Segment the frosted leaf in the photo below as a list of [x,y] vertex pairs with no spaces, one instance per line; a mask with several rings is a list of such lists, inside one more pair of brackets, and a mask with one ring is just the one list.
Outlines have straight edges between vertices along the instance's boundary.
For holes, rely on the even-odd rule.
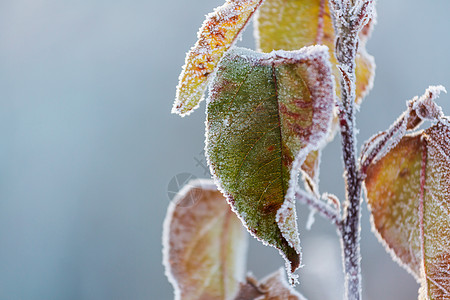
[[223,55],[232,45],[237,39],[256,10],[263,0],[227,0],[224,5],[216,8],[214,12],[209,14],[203,24],[198,33],[198,40],[194,46],[187,54],[182,72],[179,79],[179,83],[177,87],[176,97],[172,112],[184,116],[188,114],[194,109],[198,107],[199,103],[202,99],[208,83],[213,75],[218,63]]
[[422,242],[424,265],[424,273],[425,277],[422,281],[423,293],[426,297],[425,299],[450,299],[450,128],[438,122],[437,125],[426,131],[423,135],[427,145],[427,155],[425,175],[426,180],[423,189],[423,210],[419,216],[419,223],[423,224],[422,231]]
[[[255,23],[255,35],[257,44],[257,48],[264,52],[268,52],[281,49],[288,50],[295,50],[305,46],[320,44],[326,45],[329,49],[330,60],[333,66],[333,70],[336,80],[339,80],[340,74],[336,66],[337,62],[335,56],[335,33],[334,31],[327,0],[265,0],[256,14]],[[359,36],[360,38],[359,51],[356,56],[356,101],[359,105],[362,100],[368,93],[373,86],[375,70],[375,65],[373,57],[366,52],[365,46],[371,32],[375,17],[373,16],[368,24],[364,27]],[[336,82],[336,86],[339,90],[339,82]]]
[[441,107],[436,104],[435,101],[441,92],[447,92],[443,86],[430,86],[421,97],[416,96],[411,100],[407,102],[408,109],[393,123],[387,131],[381,132],[376,134],[367,141],[364,145],[361,153],[362,167],[363,173],[364,173],[369,164],[381,158],[389,152],[401,139],[406,133],[419,127],[425,119],[434,122],[439,121],[448,124],[447,118],[443,114]]
[[309,152],[319,149],[328,133],[333,109],[333,80],[326,47],[314,46],[291,52],[283,51],[275,51],[269,54],[263,54],[240,48],[235,48],[226,54],[219,65],[207,102],[206,141],[206,152],[211,169],[218,186],[225,195],[235,211],[252,234],[263,242],[279,249],[287,261],[289,275],[300,266],[300,246],[296,224],[296,215],[294,202],[299,170]]
[[296,291],[290,287],[286,280],[284,272],[280,269],[264,278],[259,282],[254,278],[251,275],[247,276],[247,280],[245,283],[241,284],[241,288],[239,293],[235,300],[307,300],[303,296]]
[[380,160],[369,167],[365,183],[367,191],[367,196],[371,211],[373,224],[380,239],[387,247],[397,261],[413,274],[416,279],[421,283],[421,292],[420,299],[450,299],[450,149],[450,130],[448,126],[440,122],[425,131],[403,137],[396,147]]
[[[233,299],[239,290],[239,282],[244,280],[247,242],[247,234],[240,221],[231,210],[225,199],[211,180],[196,180],[190,182],[181,190],[170,204],[165,221],[163,237],[164,249],[164,263],[167,275],[175,290],[175,299],[190,300],[214,300]],[[183,204],[187,200],[195,205],[187,207]]]

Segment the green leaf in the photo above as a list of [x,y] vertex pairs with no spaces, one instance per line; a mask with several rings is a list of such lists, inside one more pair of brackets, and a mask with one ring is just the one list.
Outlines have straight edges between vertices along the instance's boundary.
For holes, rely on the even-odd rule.
[[436,125],[425,131],[403,137],[398,145],[377,162],[369,167],[365,181],[368,201],[371,209],[373,225],[380,239],[405,268],[410,271],[421,284],[419,299],[450,299],[450,167],[450,130],[445,117]]
[[299,170],[309,152],[318,149],[328,133],[332,116],[333,102],[333,80],[326,47],[316,46],[292,52],[280,51],[264,54],[238,48],[229,51],[222,59],[212,86],[207,104],[207,112],[206,153],[214,176],[220,188],[251,233],[261,241],[277,248],[287,261],[287,269],[290,274],[300,266],[300,245],[298,235],[294,200]]
[[[224,197],[217,189],[212,181],[196,180],[188,183],[178,194],[170,205],[165,220],[163,237],[164,245],[164,262],[166,269],[166,273],[175,290],[175,299],[190,300],[215,300],[234,299],[239,289],[239,282],[244,280],[247,242],[247,234],[240,221],[231,210]],[[186,206],[187,203],[193,203],[193,206]]]
[[176,99],[171,113],[176,113],[182,116],[189,114],[192,110],[198,107],[199,103],[202,99],[208,83],[213,75],[218,63],[223,55],[233,44],[263,0],[228,0],[220,7],[216,8],[214,12],[208,15],[198,33],[198,40],[194,46],[187,55],[177,88]]

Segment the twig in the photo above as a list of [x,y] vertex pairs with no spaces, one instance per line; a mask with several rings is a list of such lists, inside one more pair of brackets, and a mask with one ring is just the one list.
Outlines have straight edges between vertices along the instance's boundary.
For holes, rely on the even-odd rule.
[[339,227],[341,226],[341,218],[338,210],[335,209],[326,203],[321,200],[317,198],[313,195],[304,191],[300,191],[296,193],[296,198],[299,202],[307,205],[313,209],[326,219],[330,220],[333,223]]

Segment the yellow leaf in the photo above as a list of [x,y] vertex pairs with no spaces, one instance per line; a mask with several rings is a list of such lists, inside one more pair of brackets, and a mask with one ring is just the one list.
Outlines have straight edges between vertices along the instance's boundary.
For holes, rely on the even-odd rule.
[[220,7],[216,8],[214,12],[208,15],[198,33],[198,40],[195,45],[189,52],[186,57],[185,64],[179,79],[179,83],[177,87],[176,99],[171,113],[176,113],[182,116],[189,114],[192,110],[198,107],[199,103],[202,99],[208,83],[212,76],[222,56],[232,45],[236,40],[255,11],[263,0],[228,0]]
[[[265,0],[258,12],[255,21],[255,35],[257,38],[257,48],[264,52],[269,52],[273,50],[295,50],[307,46],[318,44],[328,45],[331,62],[334,68],[334,73],[336,80],[339,80],[340,74],[336,66],[337,62],[334,54],[335,48],[335,36],[327,0]],[[372,21],[360,32],[360,40],[359,51],[356,58],[356,101],[359,105],[362,100],[372,87],[374,78],[375,64],[372,56],[368,55],[365,49],[365,45],[371,30]],[[339,82],[335,85],[339,87]]]

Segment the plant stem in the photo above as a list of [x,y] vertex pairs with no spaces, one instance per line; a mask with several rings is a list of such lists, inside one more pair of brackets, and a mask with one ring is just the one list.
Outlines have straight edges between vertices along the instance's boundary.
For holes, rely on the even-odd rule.
[[[341,98],[339,117],[343,159],[344,163],[346,187],[346,197],[342,222],[340,229],[342,241],[341,240],[344,262],[345,284],[345,300],[361,300],[361,273],[360,234],[362,177],[360,173],[357,159],[356,142],[355,105],[355,61],[359,40],[358,35],[368,15],[367,10],[371,0],[365,0],[359,9],[355,9],[354,2],[350,5],[347,1],[330,0],[330,5],[333,9],[334,15],[333,19],[336,32],[336,43],[335,52],[341,74],[340,86]],[[357,1],[360,5],[362,2]]]
[[344,206],[344,213],[341,228],[342,245],[344,260],[345,283],[346,299],[351,300],[357,300],[361,299],[361,287],[360,246],[361,192],[362,182],[357,164],[355,124],[354,111],[354,99],[355,101],[354,91],[346,92],[345,87],[346,83],[344,78],[341,78],[341,86],[342,100],[345,111],[341,111],[339,115],[344,166],[345,170],[344,174],[346,182],[346,200]]

